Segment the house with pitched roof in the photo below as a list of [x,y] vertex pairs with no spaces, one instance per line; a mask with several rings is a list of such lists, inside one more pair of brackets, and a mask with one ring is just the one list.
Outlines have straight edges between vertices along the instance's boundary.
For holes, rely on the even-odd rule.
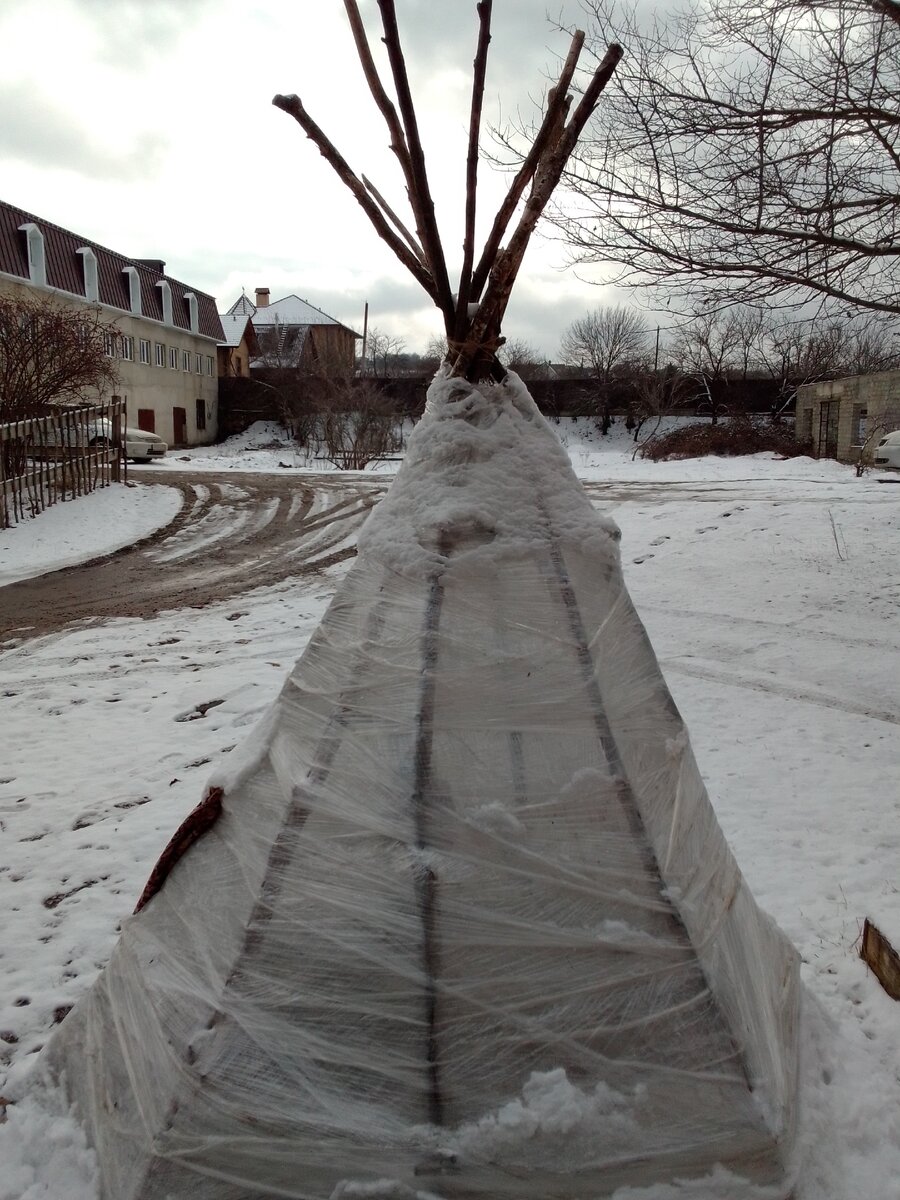
[[109,355],[115,358],[119,381],[117,394],[125,401],[127,424],[158,434],[173,447],[209,443],[216,439],[218,420],[217,347],[224,337],[214,298],[166,274],[163,260],[129,258],[35,215],[0,201],[0,293],[10,296],[45,296],[72,308],[98,308],[116,323],[117,335],[109,339]]
[[226,315],[231,317],[244,315],[250,318],[258,344],[258,355],[250,361],[251,368],[268,369],[291,369],[314,375],[353,375],[357,342],[362,336],[295,294],[270,302],[269,288],[257,288],[254,303],[244,294],[229,309]]
[[247,378],[250,374],[250,363],[259,357],[260,349],[250,317],[242,312],[219,314],[225,336],[218,346],[218,373],[220,377],[235,378]]

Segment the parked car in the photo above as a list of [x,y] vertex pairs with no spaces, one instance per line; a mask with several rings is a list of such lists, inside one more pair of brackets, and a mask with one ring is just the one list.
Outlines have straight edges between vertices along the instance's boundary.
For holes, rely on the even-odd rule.
[[[58,432],[50,431],[48,444],[54,445],[54,438],[61,438],[65,444],[74,445],[84,444],[81,439],[86,437],[86,444],[90,446],[111,445],[114,439],[112,422],[107,417],[96,417],[83,424],[73,420],[71,424],[64,422]],[[125,457],[136,462],[148,462],[165,456],[168,448],[167,443],[158,435],[136,428],[126,426],[124,430]],[[60,413],[66,411],[61,408]]]
[[888,434],[879,441],[874,451],[874,462],[876,466],[900,470],[900,430]]
[[[153,459],[164,457],[168,448],[167,443],[156,434],[132,427],[124,428],[125,448],[125,457],[136,462],[149,462]],[[99,444],[111,441],[112,431],[111,422],[105,417],[91,423],[92,438],[90,444]]]

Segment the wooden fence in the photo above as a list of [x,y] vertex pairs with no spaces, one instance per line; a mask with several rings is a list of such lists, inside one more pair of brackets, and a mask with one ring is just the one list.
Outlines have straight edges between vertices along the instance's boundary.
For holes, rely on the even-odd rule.
[[123,401],[116,399],[96,406],[57,411],[53,414],[0,425],[0,527],[6,527],[23,518],[36,515],[54,503],[75,498],[123,479],[125,421]]

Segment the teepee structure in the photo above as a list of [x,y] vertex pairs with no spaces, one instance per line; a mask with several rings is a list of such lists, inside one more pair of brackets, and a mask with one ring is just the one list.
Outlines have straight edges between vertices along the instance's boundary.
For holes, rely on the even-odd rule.
[[[557,440],[519,380],[496,363],[500,323],[529,236],[621,52],[611,47],[569,117],[569,90],[583,36],[577,33],[537,137],[494,224],[480,262],[473,261],[475,177],[491,3],[479,2],[463,271],[456,296],[450,292],[391,0],[378,0],[400,113],[381,86],[354,0],[345,0],[363,66],[405,175],[417,232],[407,230],[373,187],[358,179],[294,96],[274,100],[299,121],[442,312],[450,347],[395,483],[362,530],[357,560],[238,767],[217,779],[156,870],[104,973],[45,1049],[45,1072],[65,1087],[99,1157],[102,1200],[209,1200],[458,1197],[468,1200],[594,1200],[682,1180],[714,1179],[718,1199],[787,1196],[795,1108],[798,969],[797,954],[754,902],[717,825],[678,713],[621,578],[616,527],[596,515]],[[500,247],[526,189],[529,193],[514,231]]]

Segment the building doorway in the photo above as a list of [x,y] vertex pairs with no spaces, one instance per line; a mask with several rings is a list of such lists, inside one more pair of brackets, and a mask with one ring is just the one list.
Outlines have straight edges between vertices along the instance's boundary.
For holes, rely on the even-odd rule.
[[152,409],[145,409],[139,408],[137,418],[138,428],[144,432],[155,433],[155,411]]
[[174,440],[174,445],[179,446],[185,446],[187,439],[187,426],[186,409],[179,407],[173,407],[173,414]]
[[819,432],[817,449],[818,457],[837,458],[838,450],[838,430],[840,401],[823,401],[820,406],[819,421]]

